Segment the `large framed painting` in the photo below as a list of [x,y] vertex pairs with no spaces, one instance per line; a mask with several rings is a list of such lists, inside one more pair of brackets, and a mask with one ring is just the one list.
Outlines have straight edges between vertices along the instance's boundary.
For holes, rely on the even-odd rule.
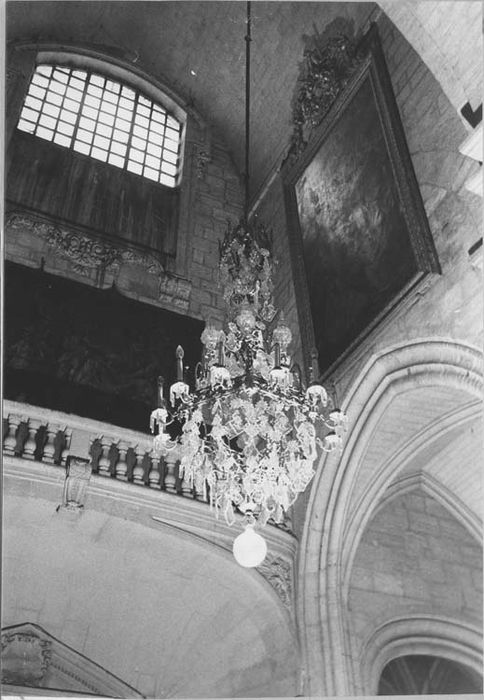
[[440,271],[437,258],[376,28],[374,26],[365,38],[360,54],[360,62],[319,125],[313,130],[306,146],[296,159],[287,160],[282,169],[291,253],[299,317],[306,363],[316,354],[319,358],[319,372],[327,375],[360,344],[361,340],[390,318],[405,300],[409,300]]

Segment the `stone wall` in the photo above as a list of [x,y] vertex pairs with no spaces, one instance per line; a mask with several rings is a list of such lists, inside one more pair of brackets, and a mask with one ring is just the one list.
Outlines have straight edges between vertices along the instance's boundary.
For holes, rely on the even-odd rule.
[[365,642],[379,625],[390,619],[418,614],[430,614],[475,624],[479,628],[482,621],[482,547],[469,533],[443,506],[419,489],[386,502],[377,512],[368,525],[357,549],[351,574],[346,617],[352,644],[354,663],[362,658]]

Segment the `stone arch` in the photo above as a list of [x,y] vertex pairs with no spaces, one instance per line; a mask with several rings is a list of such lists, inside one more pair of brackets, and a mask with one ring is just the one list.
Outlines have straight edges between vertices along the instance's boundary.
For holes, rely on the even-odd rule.
[[417,615],[406,618],[397,618],[391,619],[380,625],[367,640],[360,664],[365,694],[376,695],[381,672],[388,662],[395,658],[409,654],[422,654],[442,657],[469,667],[481,677],[482,673],[482,633],[473,625],[449,618],[445,618],[429,615]]
[[[482,382],[480,364],[482,355],[477,349],[451,340],[437,339],[418,339],[410,343],[389,346],[370,358],[347,393],[342,406],[349,416],[350,428],[341,457],[330,455],[323,457],[311,489],[301,547],[299,575],[302,582],[298,609],[301,628],[301,644],[307,684],[305,692],[312,695],[351,694],[355,691],[347,634],[343,618],[344,604],[342,586],[344,567],[343,551],[349,515],[349,502],[354,492],[362,457],[374,436],[379,422],[396,396],[404,392],[437,386],[445,386],[458,394],[464,411],[465,405],[476,403],[481,396]],[[383,481],[372,495],[375,506],[389,482]],[[371,476],[374,481],[377,476],[374,472]]]

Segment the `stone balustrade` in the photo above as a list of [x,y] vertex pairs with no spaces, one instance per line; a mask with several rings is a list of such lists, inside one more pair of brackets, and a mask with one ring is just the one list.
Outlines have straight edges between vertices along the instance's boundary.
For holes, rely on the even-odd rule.
[[[179,462],[176,448],[163,459],[152,455],[152,436],[90,419],[13,401],[5,400],[3,404],[3,451],[5,455],[40,462],[65,468],[67,457],[72,456],[90,460],[93,474],[103,477],[133,484],[194,500],[208,503],[207,493],[198,491],[179,476]],[[291,531],[291,522],[288,516],[281,529]]]
[[198,493],[180,478],[176,451],[161,459],[153,456],[151,436],[93,420],[21,403],[5,400],[3,406],[3,452],[7,455],[64,467],[69,455],[90,459],[93,474],[159,490],[206,502],[207,498],[202,493]]

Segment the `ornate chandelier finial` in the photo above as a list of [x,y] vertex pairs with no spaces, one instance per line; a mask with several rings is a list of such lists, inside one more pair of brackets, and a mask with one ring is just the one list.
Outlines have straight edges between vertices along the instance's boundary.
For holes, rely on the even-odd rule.
[[[332,451],[340,446],[347,418],[336,408],[322,385],[314,381],[305,389],[299,368],[293,364],[289,351],[292,335],[282,313],[278,314],[273,302],[273,260],[271,256],[271,234],[266,228],[248,223],[247,198],[243,220],[234,227],[229,227],[219,248],[219,267],[224,299],[227,305],[227,323],[223,330],[207,324],[202,334],[203,358],[197,367],[194,392],[184,380],[183,349],[179,346],[176,351],[177,380],[169,390],[169,404],[163,396],[163,386],[159,384],[159,407],[151,414],[151,430],[155,432],[154,451],[157,456],[166,456],[168,450],[179,447],[180,461],[179,474],[198,491],[206,493],[217,517],[221,513],[229,525],[235,522],[237,513],[244,515],[246,530],[234,542],[234,556],[241,565],[252,567],[262,563],[267,548],[263,539],[254,530],[254,526],[263,526],[269,521],[282,524],[286,512],[311,480],[319,451]],[[250,3],[248,3],[246,47],[248,64],[250,40]],[[182,428],[174,441],[168,432],[167,427],[175,422]],[[247,129],[246,156],[246,193],[248,189],[248,133]]]

